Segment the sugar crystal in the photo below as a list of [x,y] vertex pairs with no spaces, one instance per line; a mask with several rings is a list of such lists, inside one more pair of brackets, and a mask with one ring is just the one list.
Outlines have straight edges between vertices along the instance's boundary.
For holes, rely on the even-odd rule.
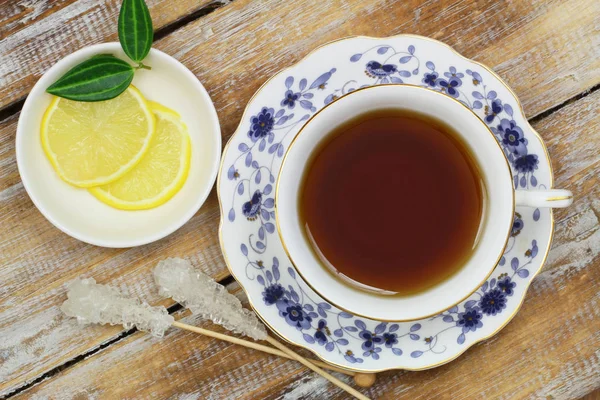
[[168,258],[157,265],[154,271],[155,282],[159,288],[159,293],[166,297],[171,297],[189,309],[195,314],[211,320],[231,331],[245,335],[257,340],[264,340],[267,336],[266,329],[253,312],[242,307],[240,300],[228,292],[226,288],[207,275],[196,269],[186,260],[175,258]]
[[96,323],[101,324],[122,325],[128,330],[135,326],[138,330],[150,332],[153,336],[162,337],[167,329],[172,325],[174,319],[162,305],[154,307],[135,299],[123,296],[117,289],[110,286],[97,284],[93,278],[84,279],[78,278],[68,284],[67,299],[60,308],[67,316],[76,317],[79,323],[86,324]]

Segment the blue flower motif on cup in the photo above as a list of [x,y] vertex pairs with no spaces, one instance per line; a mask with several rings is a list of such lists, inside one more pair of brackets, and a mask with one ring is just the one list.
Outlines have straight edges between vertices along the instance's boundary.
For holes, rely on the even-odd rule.
[[479,306],[484,314],[493,316],[497,314],[503,310],[506,306],[506,296],[502,290],[498,289],[494,289],[483,295],[479,302]]
[[456,322],[456,326],[462,327],[462,332],[467,333],[470,331],[474,332],[475,331],[483,326],[482,320],[483,316],[478,308],[473,308],[465,310],[467,311],[458,314],[458,318]]
[[527,142],[524,136],[523,132],[521,128],[517,126],[514,120],[502,119],[500,123],[496,128],[502,138],[502,142],[508,150],[516,156],[523,155],[527,153]]
[[274,115],[275,113],[273,108],[263,107],[261,111],[256,115],[251,118],[251,125],[249,130],[248,135],[252,142],[255,142],[271,133],[274,125]]

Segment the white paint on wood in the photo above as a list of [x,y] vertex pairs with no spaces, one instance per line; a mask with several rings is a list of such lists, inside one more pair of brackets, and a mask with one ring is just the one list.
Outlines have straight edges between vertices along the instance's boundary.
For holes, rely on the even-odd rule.
[[[38,71],[46,69],[50,66],[44,60],[48,59],[52,60],[57,48],[60,48],[60,41],[72,39],[73,31],[77,32],[77,37],[87,31],[91,34],[90,40],[94,42],[99,39],[93,28],[94,24],[102,19],[108,18],[110,10],[100,7],[97,0],[80,0],[65,7],[52,14],[51,18],[44,19],[28,26],[18,31],[0,43],[0,87],[11,84],[20,79],[31,74],[31,69],[22,67],[29,65],[34,60],[37,65],[33,67]],[[74,27],[72,21],[82,15],[87,15],[78,22]],[[93,14],[87,14],[93,9]]]
[[[314,374],[308,376],[293,382],[288,388],[289,391],[279,398],[281,400],[296,400],[312,398],[313,399],[326,398],[328,394],[327,391],[330,384],[327,380],[319,376],[313,376]],[[346,383],[350,383],[349,379]]]
[[533,398],[558,400],[565,399],[575,399],[580,398],[600,388],[600,350],[597,350],[591,358],[578,360],[571,363],[561,366],[559,374],[548,383],[535,392]]
[[18,6],[28,11],[27,15],[18,22],[24,25],[40,16],[44,10],[46,10],[50,4],[50,0],[21,0],[18,4]]
[[570,239],[553,246],[547,260],[548,265],[556,266],[540,273],[536,279],[542,281],[551,280],[553,281],[566,275],[567,276],[576,274],[582,269],[591,265],[592,261],[596,259],[600,253],[600,222],[598,217],[600,214],[600,200],[597,205],[592,205],[581,213],[575,214],[564,223],[565,226],[560,228],[564,231],[565,238]]
[[197,393],[191,393],[187,394],[181,394],[176,396],[176,399],[179,400],[200,400],[200,395]]
[[17,194],[24,190],[22,182],[20,182],[16,184],[5,189],[1,191],[0,192],[0,202],[7,201],[9,200]]

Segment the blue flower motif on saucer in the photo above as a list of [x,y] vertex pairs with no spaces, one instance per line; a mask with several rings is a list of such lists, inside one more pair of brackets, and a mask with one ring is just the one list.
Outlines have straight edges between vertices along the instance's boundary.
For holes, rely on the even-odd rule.
[[330,330],[327,326],[327,321],[324,319],[320,319],[317,327],[314,334],[314,337],[317,343],[321,345],[324,345],[329,341],[328,336],[331,336]]
[[461,77],[462,79],[464,76],[464,74],[460,72],[458,72],[456,68],[454,66],[450,66],[449,71],[444,73],[444,76],[449,79],[455,79],[459,81],[460,81],[460,85],[462,85]]
[[431,72],[426,72],[423,77],[422,82],[423,83],[432,88],[436,87],[438,84],[438,78],[439,74],[437,72],[433,71]]
[[277,307],[281,316],[285,318],[286,322],[292,326],[296,327],[298,330],[307,329],[311,328],[312,317],[307,314],[303,309],[302,305],[295,302],[286,298],[284,298],[277,301],[276,304]]
[[479,302],[479,306],[484,314],[493,316],[497,314],[503,310],[506,306],[506,296],[502,290],[498,289],[494,289],[483,295]]
[[302,93],[295,93],[291,90],[287,90],[284,96],[285,96],[280,105],[288,107],[289,109],[293,109],[295,107],[296,101],[300,98],[301,94]]
[[251,127],[248,133],[248,135],[252,142],[255,142],[269,134],[273,128],[274,122],[274,109],[270,108],[264,107],[257,115],[251,118]]
[[506,276],[498,281],[498,288],[507,296],[512,296],[517,285],[516,282],[511,281],[513,280],[508,276]]
[[502,103],[500,99],[496,99],[492,101],[490,105],[485,107],[485,121],[490,125],[503,110],[503,108]]
[[249,220],[255,220],[261,208],[262,194],[258,189],[252,196],[248,202],[244,203],[242,207],[242,211],[244,215]]
[[278,283],[276,283],[266,287],[263,292],[263,299],[266,305],[273,305],[279,300],[283,298],[285,294],[285,291],[282,285]]
[[391,333],[387,332],[389,333],[384,333],[382,336],[385,347],[391,348],[395,345],[398,344],[398,335],[394,333]]
[[453,97],[457,98],[460,96],[460,92],[457,88],[461,86],[462,82],[459,78],[455,77],[452,77],[447,80],[443,79],[440,79],[438,83],[441,88],[442,86],[442,91],[446,92],[449,95]]
[[524,226],[523,220],[522,219],[521,214],[517,213],[515,213],[513,221],[513,225],[511,229],[511,237],[515,237],[516,236],[520,233]]
[[368,330],[364,330],[359,333],[359,337],[364,341],[362,345],[362,349],[366,351],[371,349],[375,347],[377,345],[382,343],[383,342],[383,338],[376,335]]
[[382,64],[376,61],[371,61],[366,64],[365,72],[369,77],[382,78],[387,77],[393,74],[397,71],[397,67],[392,64]]
[[517,156],[527,153],[527,143],[523,133],[522,129],[516,125],[515,121],[510,120],[506,119],[502,119],[500,123],[496,128],[502,138],[502,142],[510,152]]
[[529,154],[516,158],[513,163],[516,170],[521,173],[525,173],[532,172],[538,168],[538,163],[539,163],[537,155],[533,154]]
[[475,331],[483,326],[482,320],[483,316],[481,312],[478,308],[472,308],[465,310],[467,311],[458,314],[458,318],[456,322],[457,326],[462,327],[462,332],[467,333],[470,331],[474,332]]
[[353,364],[356,363],[363,363],[363,359],[358,357],[355,357],[354,353],[350,350],[347,350],[344,355],[344,358],[348,361]]

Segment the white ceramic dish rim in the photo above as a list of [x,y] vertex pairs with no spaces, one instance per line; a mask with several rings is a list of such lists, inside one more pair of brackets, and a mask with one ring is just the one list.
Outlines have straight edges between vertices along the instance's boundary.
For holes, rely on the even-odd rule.
[[169,63],[181,73],[195,82],[195,89],[205,99],[206,103],[211,105],[207,111],[212,115],[211,121],[212,127],[211,132],[217,133],[215,137],[215,146],[212,150],[216,156],[212,164],[208,183],[199,194],[196,202],[183,216],[167,225],[159,232],[127,241],[121,241],[99,240],[72,230],[58,222],[46,208],[41,200],[37,198],[29,187],[28,181],[33,178],[29,176],[27,171],[22,168],[20,162],[25,156],[22,143],[23,138],[22,125],[21,121],[28,117],[33,99],[39,94],[45,92],[45,88],[51,84],[52,76],[55,70],[68,69],[78,59],[90,57],[96,54],[116,52],[121,49],[120,44],[116,42],[109,42],[88,46],[78,50],[62,59],[49,69],[43,75],[34,86],[28,96],[23,106],[19,119],[16,136],[16,156],[19,173],[25,189],[34,204],[47,220],[63,232],[81,241],[98,246],[112,248],[123,248],[144,245],[161,239],[173,233],[191,219],[204,203],[208,197],[217,177],[221,156],[221,146],[222,146],[220,125],[217,113],[213,103],[207,91],[197,78],[191,71],[175,58],[159,50],[151,48],[151,54],[161,58]]

